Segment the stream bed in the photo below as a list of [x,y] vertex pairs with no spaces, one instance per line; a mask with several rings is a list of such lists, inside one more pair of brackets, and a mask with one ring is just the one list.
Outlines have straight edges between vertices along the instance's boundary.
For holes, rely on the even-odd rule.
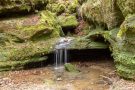
[[71,62],[71,63],[76,66],[76,68],[81,72],[77,73],[73,73],[65,71],[64,71],[62,75],[61,80],[57,80],[56,77],[56,75],[54,69],[52,65],[48,65],[47,67],[37,68],[28,70],[14,71],[1,72],[0,75],[0,90],[135,90],[135,83],[131,81],[127,81],[122,79],[116,75],[116,73],[113,61],[114,60],[102,59],[94,61],[96,60],[84,61],[77,61]]

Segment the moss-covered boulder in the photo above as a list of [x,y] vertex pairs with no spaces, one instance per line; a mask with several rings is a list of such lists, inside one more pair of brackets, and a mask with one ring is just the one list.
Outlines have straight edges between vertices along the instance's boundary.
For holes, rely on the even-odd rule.
[[117,3],[117,0],[87,0],[87,2],[83,3],[80,9],[81,14],[83,18],[91,24],[93,24],[95,26],[106,27],[104,28],[112,29],[117,27],[123,22],[124,18],[124,17]]
[[51,38],[53,39],[49,39],[45,41],[32,42],[32,41],[27,42],[23,43],[10,44],[5,46],[0,47],[0,71],[7,70],[22,69],[26,67],[24,66],[30,63],[37,62],[41,62],[46,60],[48,58],[46,57],[45,56],[45,55],[52,52],[57,41],[57,38]]
[[68,29],[76,28],[79,23],[78,22],[76,16],[72,15],[62,15],[58,17],[59,24],[63,27],[61,28],[70,28]]
[[0,14],[13,13],[23,12],[26,11],[24,12],[34,11],[46,6],[46,5],[48,2],[48,0],[4,0],[0,1]]
[[26,41],[27,40],[37,40],[42,38],[43,39],[55,37],[59,37],[61,32],[61,26],[58,24],[57,19],[57,18],[54,13],[52,13],[49,11],[42,11],[38,14],[25,16],[25,17],[14,18],[8,19],[4,19],[0,21],[0,32],[2,33],[11,34],[9,35],[15,36],[21,39]]
[[78,73],[79,71],[80,70],[76,70],[78,69],[73,65],[71,63],[67,63],[64,65],[66,70],[69,72]]

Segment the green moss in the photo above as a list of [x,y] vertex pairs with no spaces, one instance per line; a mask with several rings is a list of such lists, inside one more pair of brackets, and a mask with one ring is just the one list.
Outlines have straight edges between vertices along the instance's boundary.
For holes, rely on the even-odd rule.
[[115,59],[115,63],[117,64],[116,67],[118,72],[120,76],[125,77],[123,78],[135,79],[135,45],[134,41],[135,37],[134,33],[135,35],[134,29],[135,31],[135,15],[133,15],[128,17],[127,17],[121,26],[121,27],[117,35],[118,39],[117,37],[117,42],[116,42],[114,47],[113,45],[113,55]]
[[58,15],[64,12],[66,8],[66,6],[64,4],[60,3],[51,3],[53,4],[48,4],[46,7],[46,9],[57,14]]
[[124,66],[120,64],[116,64],[116,68],[118,73],[121,77],[123,77],[127,79],[134,79],[135,81],[135,70],[133,69],[129,69],[129,68]]
[[78,0],[74,0],[69,4],[68,8],[68,12],[71,13],[76,13],[77,12],[77,8],[79,3],[78,4]]
[[32,58],[28,60],[20,61],[0,61],[0,71],[14,70],[25,69],[25,66],[29,65],[28,64],[36,62],[36,63],[44,61],[48,58],[46,57],[35,57],[37,58]]
[[9,43],[15,43],[13,42],[17,43],[21,43],[25,41],[15,36],[4,33],[0,33],[0,45],[5,45]]
[[30,1],[26,0],[4,0],[0,2],[1,7],[0,8],[0,14],[12,12],[16,12],[29,11],[27,12],[31,11],[35,11],[34,10],[39,8],[37,8],[40,4],[40,7],[43,7],[47,4],[48,0],[28,0]]
[[40,12],[38,13],[40,14],[31,15],[25,16],[27,17],[18,18],[8,19],[0,21],[0,29],[3,33],[7,33],[8,34],[13,35],[21,39],[26,41],[27,40],[36,40],[36,37],[38,41],[40,39],[44,39],[44,40],[48,38],[58,37],[62,34],[62,30],[60,25],[58,23],[57,18],[55,14],[50,12],[51,11],[42,11]]
[[76,37],[73,41],[73,43],[71,43],[70,49],[104,49],[108,48],[108,45],[106,44],[102,41],[95,41],[89,38],[80,37]]
[[9,60],[14,61],[18,61],[25,60],[34,56],[41,56],[47,54],[53,50],[53,46],[56,44],[56,40],[58,39],[52,38],[54,39],[50,39],[46,41],[30,42],[23,43],[19,44],[13,44],[12,46],[12,44],[8,46],[2,47],[0,47],[0,52],[1,50],[0,55],[0,61],[11,61]]
[[107,28],[110,30],[115,28],[118,27],[119,27],[119,25],[123,22],[124,18],[124,17],[118,5],[117,6],[117,1],[107,0],[88,0],[84,3],[83,3],[80,9],[81,15],[85,20],[91,24],[93,24],[95,27],[98,26],[102,27]]
[[59,15],[58,19],[61,26],[65,28],[74,28],[79,24],[76,17],[74,15],[62,16],[64,15],[60,16]]
[[130,14],[134,14],[135,12],[135,7],[134,9],[135,5],[135,1],[133,0],[117,0],[117,2],[120,8],[123,13],[123,14],[125,17],[129,15]]
[[66,70],[69,72],[74,72],[78,73],[79,72],[74,65],[73,65],[69,63],[68,63],[64,65]]

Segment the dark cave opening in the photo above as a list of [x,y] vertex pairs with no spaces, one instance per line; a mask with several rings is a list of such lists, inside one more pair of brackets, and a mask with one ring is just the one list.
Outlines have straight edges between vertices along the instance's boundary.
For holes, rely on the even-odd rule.
[[[112,63],[113,61],[113,57],[112,59],[111,53],[109,49],[85,49],[77,50],[79,49],[74,49],[72,50],[68,50],[68,63],[77,62],[90,62],[97,61],[102,60],[100,61],[105,60],[111,60]],[[44,67],[48,65],[54,66],[55,62],[55,54],[53,51],[52,53],[47,55],[48,57],[49,58],[45,61],[39,62],[33,62],[26,65],[25,66],[24,70],[25,69],[36,68]]]

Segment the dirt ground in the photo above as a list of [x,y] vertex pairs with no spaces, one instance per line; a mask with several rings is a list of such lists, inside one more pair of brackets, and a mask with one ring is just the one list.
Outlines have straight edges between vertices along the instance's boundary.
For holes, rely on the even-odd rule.
[[65,71],[64,71],[61,73],[61,77],[58,79],[56,71],[54,70],[53,66],[49,65],[47,67],[39,68],[28,70],[15,71],[1,72],[0,75],[0,90],[135,90],[135,82],[131,81],[124,80],[119,77],[118,76],[116,73],[113,62],[112,60],[100,60],[96,61],[91,61],[79,62],[81,61],[76,62],[72,62],[72,64],[74,64],[80,72],[78,73],[73,73]]

